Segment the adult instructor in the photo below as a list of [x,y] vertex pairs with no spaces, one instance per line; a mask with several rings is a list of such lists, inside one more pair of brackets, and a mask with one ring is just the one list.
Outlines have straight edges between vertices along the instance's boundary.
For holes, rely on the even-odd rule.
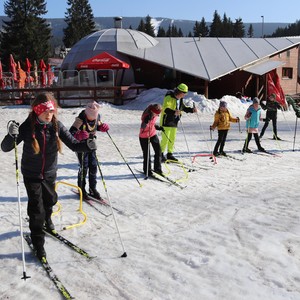
[[[177,161],[173,154],[175,140],[176,140],[177,129],[178,123],[181,117],[182,111],[189,113],[198,112],[193,101],[191,107],[184,104],[183,98],[187,94],[188,90],[188,86],[184,83],[180,83],[173,91],[168,91],[164,98],[160,120],[160,126],[164,127],[164,132],[162,136],[161,142],[162,162],[169,160]],[[167,148],[167,155],[165,158],[164,153]]]

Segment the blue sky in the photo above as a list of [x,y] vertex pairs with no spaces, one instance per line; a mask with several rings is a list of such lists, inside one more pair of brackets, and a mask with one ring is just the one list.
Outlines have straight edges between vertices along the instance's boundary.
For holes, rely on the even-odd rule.
[[[95,17],[123,16],[124,17],[142,17],[148,15],[152,17],[163,17],[176,19],[195,20],[200,20],[203,16],[207,22],[212,21],[214,11],[217,10],[222,18],[224,13],[234,21],[236,18],[242,18],[243,22],[252,23],[262,22],[262,16],[264,16],[264,22],[274,22],[293,23],[300,19],[300,14],[299,12],[300,4],[299,0],[275,0],[271,1],[267,0],[251,0],[247,1],[229,0],[165,0],[153,0],[149,1],[133,0],[88,0],[91,6]],[[47,0],[47,8],[48,12],[46,18],[64,18],[67,6],[67,0]],[[4,9],[3,4],[5,0],[0,0],[0,15],[4,15]]]

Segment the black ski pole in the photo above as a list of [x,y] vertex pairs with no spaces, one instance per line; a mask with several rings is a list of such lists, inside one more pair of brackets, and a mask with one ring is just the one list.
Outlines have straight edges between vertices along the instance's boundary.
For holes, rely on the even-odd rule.
[[298,117],[296,116],[295,128],[294,135],[293,148],[293,152],[295,149],[295,144],[297,129],[297,123]]
[[[15,135],[14,138],[15,159],[16,171],[16,176],[17,192],[18,202],[19,222],[20,231],[21,243],[22,256],[23,270],[23,277],[20,278],[25,280],[28,278],[30,278],[30,276],[27,276],[26,272],[25,255],[24,245],[23,236],[22,214],[20,195],[19,176],[18,158],[17,143],[17,135]],[[17,123],[15,121],[11,121],[8,123],[8,127],[11,122]]]

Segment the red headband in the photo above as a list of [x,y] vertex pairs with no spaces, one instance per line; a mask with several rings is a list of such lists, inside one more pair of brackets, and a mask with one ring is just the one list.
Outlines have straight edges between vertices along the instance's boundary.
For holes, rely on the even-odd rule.
[[51,100],[49,100],[49,101],[41,103],[33,107],[33,110],[38,116],[45,112],[45,111],[50,110],[55,110],[55,105],[53,101]]

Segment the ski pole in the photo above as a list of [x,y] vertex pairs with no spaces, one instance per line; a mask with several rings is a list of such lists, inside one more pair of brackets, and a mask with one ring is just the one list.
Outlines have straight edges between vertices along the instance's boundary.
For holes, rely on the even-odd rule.
[[293,151],[295,151],[295,144],[297,129],[297,123],[298,117],[296,116],[295,128],[294,135],[293,147]]
[[113,144],[114,145],[121,156],[123,160],[129,169],[136,180],[140,186],[141,188],[142,186],[142,184],[141,184],[136,176],[129,165],[119,149],[112,138],[108,131],[106,131],[106,132]]
[[149,175],[149,170],[150,154],[150,127],[149,130],[148,140],[147,149],[147,154],[146,163],[147,161],[146,175],[145,179],[148,179]]
[[187,141],[186,137],[185,132],[182,121],[181,120],[180,118],[180,122],[182,129],[182,130],[184,137],[188,152],[191,162],[192,162],[192,159],[189,147]]
[[[81,170],[80,175],[81,181],[81,185],[80,187],[83,194],[83,189],[84,173],[84,158],[85,154],[86,153],[82,152],[81,157],[81,166],[80,164]],[[85,132],[86,128],[86,125],[83,125],[83,129]]]
[[103,185],[104,189],[106,193],[107,198],[111,211],[111,213],[113,217],[117,231],[119,236],[123,251],[124,251],[121,257],[127,257],[127,253],[126,253],[125,249],[121,236],[118,225],[113,209],[108,192],[104,178],[100,165],[100,163],[97,155],[96,152],[95,153],[97,164]]
[[[17,190],[18,202],[19,222],[21,242],[22,255],[23,271],[23,277],[20,278],[25,280],[31,277],[26,275],[25,253],[24,247],[23,234],[22,216],[21,205],[20,195],[19,178],[18,158],[17,143],[17,135],[15,135],[14,138],[15,159],[16,171],[16,178]],[[15,122],[16,123],[15,121],[9,121],[8,125],[8,127],[11,122]]]

